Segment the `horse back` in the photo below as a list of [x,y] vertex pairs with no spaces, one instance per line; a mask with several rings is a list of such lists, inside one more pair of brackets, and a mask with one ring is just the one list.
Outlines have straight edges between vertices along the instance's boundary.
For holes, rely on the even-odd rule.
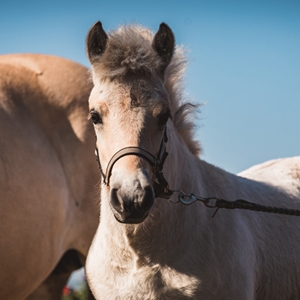
[[280,159],[271,160],[254,166],[240,173],[239,175],[250,179],[266,183],[276,187],[280,188],[289,194],[294,198],[298,198],[300,203],[300,156],[295,156],[297,157],[292,157]]

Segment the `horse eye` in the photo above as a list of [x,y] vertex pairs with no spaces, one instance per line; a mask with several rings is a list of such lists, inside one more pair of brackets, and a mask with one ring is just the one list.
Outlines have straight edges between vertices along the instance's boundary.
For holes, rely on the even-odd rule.
[[91,111],[90,114],[90,118],[94,124],[102,124],[102,119],[99,114],[99,113],[95,111]]
[[158,116],[159,121],[159,125],[163,125],[162,126],[166,125],[167,122],[170,117],[170,111],[168,108],[168,110]]

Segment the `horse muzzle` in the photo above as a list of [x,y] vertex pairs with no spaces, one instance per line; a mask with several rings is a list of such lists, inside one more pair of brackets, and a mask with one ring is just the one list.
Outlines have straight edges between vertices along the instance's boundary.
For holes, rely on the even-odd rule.
[[133,184],[133,188],[129,188],[128,186],[112,187],[110,191],[110,204],[113,211],[115,217],[118,222],[128,224],[137,224],[143,222],[147,217],[154,202],[155,196],[153,189],[150,185],[144,186],[146,187],[141,187],[140,183],[136,180]]
[[[155,198],[162,198],[169,199],[173,192],[169,187],[168,183],[164,176],[162,171],[165,160],[168,154],[166,150],[167,134],[165,129],[157,156],[152,155],[151,153],[139,147],[133,146],[125,147],[116,152],[111,158],[107,166],[105,173],[103,172],[97,147],[95,151],[96,159],[98,163],[99,169],[103,179],[103,184],[110,188],[110,204],[112,209],[113,209],[116,220],[122,223],[135,224],[143,222],[148,215],[149,211],[153,204]],[[128,174],[122,178],[120,173],[117,181],[113,180],[112,186],[110,183],[110,179],[115,163],[125,156],[137,156],[147,161],[152,168],[154,179],[151,186],[148,177],[142,172],[133,180],[128,179]]]

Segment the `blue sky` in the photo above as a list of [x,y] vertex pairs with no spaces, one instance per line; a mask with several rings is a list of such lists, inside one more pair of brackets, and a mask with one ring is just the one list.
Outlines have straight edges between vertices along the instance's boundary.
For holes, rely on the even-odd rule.
[[186,92],[193,101],[205,104],[199,117],[197,135],[203,146],[204,152],[201,158],[231,172],[236,173],[253,165],[271,159],[300,155],[300,1],[192,1],[188,0],[116,1],[35,1],[20,1],[0,0],[0,54],[29,52],[59,55],[89,66],[85,54],[85,37],[88,30],[95,21],[101,20],[106,31],[124,23],[139,23],[156,30],[161,22],[166,22],[173,30],[178,44],[184,44],[189,51],[190,64],[186,76]]

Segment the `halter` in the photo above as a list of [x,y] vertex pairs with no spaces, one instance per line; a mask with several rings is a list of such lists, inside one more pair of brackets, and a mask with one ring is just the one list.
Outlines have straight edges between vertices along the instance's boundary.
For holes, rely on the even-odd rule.
[[169,199],[173,192],[169,188],[168,183],[163,174],[163,165],[168,154],[166,151],[166,145],[165,145],[168,140],[166,131],[165,129],[158,153],[156,157],[147,151],[139,147],[126,147],[121,149],[114,154],[110,160],[107,166],[106,172],[104,173],[101,166],[97,145],[95,151],[96,158],[100,172],[103,178],[103,183],[107,186],[109,186],[109,182],[113,167],[116,162],[121,158],[128,155],[134,155],[139,156],[147,160],[153,168],[153,172],[155,176],[155,180],[153,186],[156,198],[158,197],[162,198]]

